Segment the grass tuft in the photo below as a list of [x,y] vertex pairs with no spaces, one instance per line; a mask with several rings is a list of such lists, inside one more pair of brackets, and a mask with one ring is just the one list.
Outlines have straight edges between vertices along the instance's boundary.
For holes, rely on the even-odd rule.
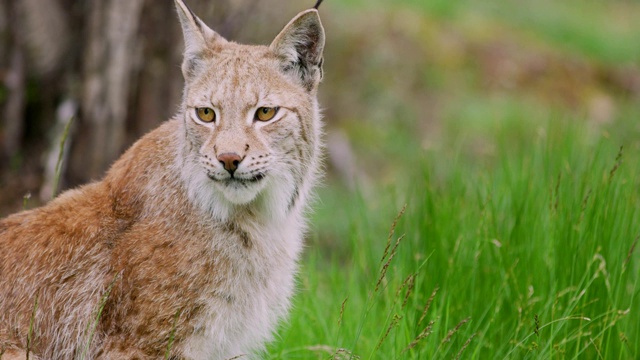
[[56,164],[55,170],[54,183],[52,189],[52,197],[55,197],[59,190],[59,183],[61,176],[62,165],[64,157],[65,145],[69,135],[69,131],[73,122],[75,118],[71,117],[65,126],[64,131],[60,140],[58,158]]
[[112,290],[116,283],[121,277],[121,273],[117,273],[114,277],[101,297],[100,301],[96,310],[95,315],[94,321],[87,324],[87,330],[88,336],[86,344],[80,359],[86,359],[87,357],[91,357],[89,353],[90,347],[103,311]]
[[169,337],[167,348],[165,354],[165,360],[169,360],[170,359],[170,355],[174,340],[175,340],[175,335],[177,328],[177,322],[181,312],[182,311],[178,310],[175,315],[171,331]]
[[29,192],[23,196],[23,200],[22,209],[25,210],[27,209],[28,201],[29,201],[31,197],[31,193]]
[[35,297],[33,309],[30,317],[28,333],[27,332],[26,353],[26,360],[29,360],[32,347],[33,347],[35,324],[36,312],[38,308],[38,296],[37,293]]

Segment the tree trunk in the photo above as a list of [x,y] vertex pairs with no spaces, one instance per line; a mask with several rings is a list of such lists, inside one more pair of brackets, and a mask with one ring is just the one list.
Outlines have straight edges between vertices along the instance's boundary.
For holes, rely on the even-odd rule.
[[85,151],[75,151],[76,156],[72,157],[71,170],[75,177],[74,182],[83,182],[100,177],[108,166],[116,159],[123,149],[126,137],[126,122],[134,61],[137,55],[139,17],[143,2],[142,0],[104,0],[90,2],[88,13],[88,35],[83,60],[84,65],[80,109],[79,130],[75,147]]
[[4,97],[0,98],[2,107],[1,106],[2,148],[0,154],[1,168],[6,167],[10,159],[17,155],[20,148],[24,125],[25,95],[25,85],[26,79],[25,58],[19,26],[19,22],[10,20],[16,18],[18,10],[16,5],[10,1],[3,1],[2,6],[6,21],[3,21],[3,48],[7,50],[2,52],[4,70],[0,75],[2,80]]

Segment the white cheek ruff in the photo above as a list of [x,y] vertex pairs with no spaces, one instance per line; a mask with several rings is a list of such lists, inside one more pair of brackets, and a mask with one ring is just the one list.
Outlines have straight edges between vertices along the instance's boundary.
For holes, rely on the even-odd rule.
[[182,162],[182,166],[183,170],[180,174],[185,186],[187,194],[191,202],[206,213],[210,214],[215,218],[225,222],[228,219],[232,211],[232,204],[227,201],[222,192],[217,189],[200,164],[195,163],[188,155]]

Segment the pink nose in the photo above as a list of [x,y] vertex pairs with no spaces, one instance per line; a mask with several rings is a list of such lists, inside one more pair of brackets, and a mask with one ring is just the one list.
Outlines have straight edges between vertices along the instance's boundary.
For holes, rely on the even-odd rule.
[[242,159],[238,154],[234,153],[225,153],[218,155],[217,159],[224,167],[230,174],[233,174],[237,168]]

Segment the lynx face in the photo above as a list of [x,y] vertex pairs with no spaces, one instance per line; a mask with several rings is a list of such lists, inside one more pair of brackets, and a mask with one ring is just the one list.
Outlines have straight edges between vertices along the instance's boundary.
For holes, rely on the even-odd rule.
[[[215,192],[218,196],[200,194],[195,197],[222,200],[234,205],[248,204],[260,197],[267,201],[286,202],[290,207],[294,205],[311,170],[316,168],[320,128],[316,97],[316,89],[321,76],[322,49],[324,42],[324,34],[315,10],[304,12],[290,22],[269,47],[242,45],[227,41],[205,25],[187,9],[180,15],[185,31],[185,58],[182,71],[186,80],[182,111],[184,116],[188,156],[196,165],[194,171],[198,173],[194,193]],[[205,203],[206,208],[216,207]]]
[[309,132],[312,103],[304,90],[297,87],[279,72],[278,61],[267,51],[262,52],[262,58],[255,59],[255,53],[236,49],[218,55],[209,60],[202,76],[195,74],[194,83],[187,91],[185,116],[187,135],[200,165],[215,188],[231,203],[242,204],[249,202],[272,181],[296,183],[289,174],[303,173],[302,164],[308,161],[309,147],[313,145],[303,135]]

